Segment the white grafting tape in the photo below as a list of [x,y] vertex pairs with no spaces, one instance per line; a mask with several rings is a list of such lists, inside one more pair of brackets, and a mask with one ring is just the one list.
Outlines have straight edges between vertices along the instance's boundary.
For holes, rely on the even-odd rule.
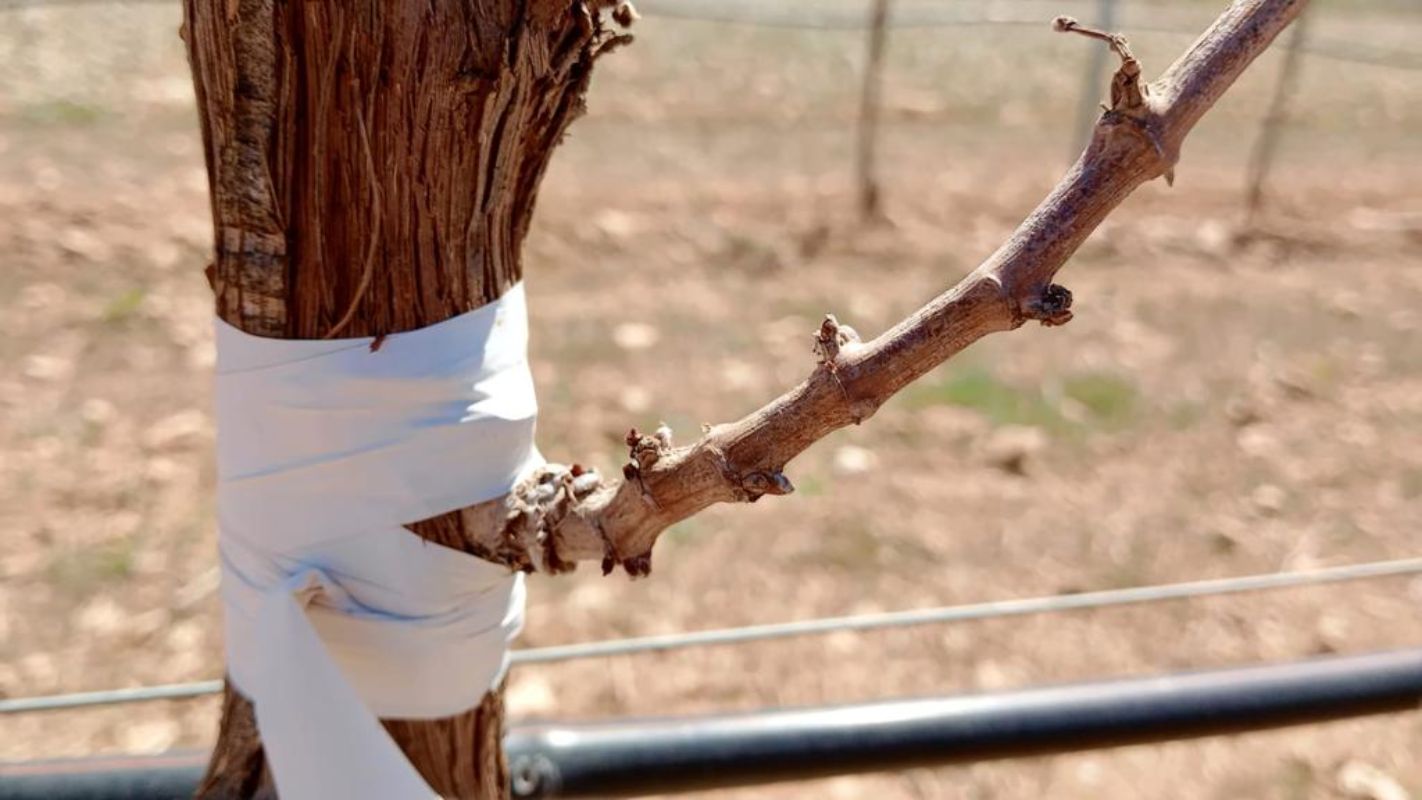
[[371,339],[279,340],[250,336],[221,321],[217,323],[218,510],[228,672],[236,688],[253,702],[268,759],[282,800],[430,797],[434,795],[376,718],[438,718],[470,709],[503,678],[509,644],[521,628],[524,604],[523,576],[461,552],[422,541],[402,525],[501,496],[542,461],[533,441],[537,408],[526,355],[528,331],[522,284],[493,303],[427,328],[387,337],[373,353]]

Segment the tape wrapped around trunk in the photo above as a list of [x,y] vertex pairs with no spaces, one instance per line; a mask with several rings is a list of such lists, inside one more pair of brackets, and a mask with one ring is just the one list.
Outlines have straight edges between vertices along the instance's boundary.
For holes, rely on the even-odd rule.
[[251,700],[279,794],[283,799],[429,797],[433,794],[376,719],[448,717],[473,707],[503,678],[510,644],[521,628],[524,604],[522,574],[421,539],[402,526],[507,494],[519,479],[543,462],[533,442],[537,407],[527,357],[527,314],[522,284],[489,305],[423,329],[389,336],[373,351],[371,339],[283,340],[255,337],[217,321],[218,509],[228,671],[235,688]]

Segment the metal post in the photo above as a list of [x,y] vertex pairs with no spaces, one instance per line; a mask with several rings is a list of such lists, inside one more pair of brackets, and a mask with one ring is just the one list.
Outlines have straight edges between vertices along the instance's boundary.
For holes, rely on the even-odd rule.
[[1246,174],[1246,227],[1252,227],[1262,207],[1264,184],[1274,160],[1288,114],[1288,108],[1296,87],[1299,67],[1307,33],[1308,7],[1305,8],[1293,25],[1268,110],[1261,124],[1261,129],[1248,163]]
[[858,205],[861,218],[867,221],[882,218],[881,190],[877,176],[876,159],[878,130],[881,113],[882,77],[887,35],[887,20],[890,0],[872,0],[859,118],[857,162]]

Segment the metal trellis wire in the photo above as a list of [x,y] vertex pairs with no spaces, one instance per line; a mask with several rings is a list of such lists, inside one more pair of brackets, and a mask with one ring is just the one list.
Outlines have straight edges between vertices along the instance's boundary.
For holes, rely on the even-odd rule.
[[[692,0],[642,0],[636,4],[644,16],[688,21],[809,30],[862,30],[868,23],[861,7],[840,5],[811,14],[780,3]],[[965,12],[961,3],[937,2],[930,4],[914,4],[892,12],[886,25],[892,28],[925,28],[990,25],[1046,26],[1057,12],[1002,11],[999,6]],[[1422,52],[1381,47],[1360,42],[1331,39],[1310,40],[1301,50],[1311,55],[1345,62],[1397,69],[1422,71]],[[0,0],[0,11],[33,8],[54,8],[99,5],[176,5],[176,0]],[[1129,21],[1122,26],[1131,34],[1163,34],[1194,37],[1200,30],[1182,23],[1170,24]],[[1029,6],[1033,0],[1014,0]]]
[[[511,653],[512,664],[536,664],[669,651],[696,647],[737,644],[835,632],[879,630],[921,625],[1115,607],[1183,599],[1312,586],[1368,579],[1422,574],[1422,557],[1354,564],[1303,571],[1280,572],[1139,587],[837,617],[525,649]],[[191,698],[220,692],[223,684],[218,679],[188,683],[0,700],[0,714],[61,710],[124,703]]]

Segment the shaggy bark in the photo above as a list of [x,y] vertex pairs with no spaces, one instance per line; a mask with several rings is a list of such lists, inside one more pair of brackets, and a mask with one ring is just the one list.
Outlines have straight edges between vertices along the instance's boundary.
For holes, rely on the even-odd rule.
[[[570,121],[580,115],[594,59],[629,38],[605,29],[596,0],[521,0],[409,3],[316,3],[285,0],[186,0],[183,32],[195,82],[211,191],[217,258],[207,270],[221,318],[252,334],[282,338],[381,336],[438,322],[494,300],[522,277],[521,250],[543,171]],[[501,752],[502,703],[498,691],[464,714],[435,722],[387,721],[386,726],[432,787],[448,797],[506,797],[508,783]],[[248,797],[270,791],[270,782],[249,703],[228,688],[218,741],[200,797]],[[421,536],[464,551],[485,554],[470,526],[498,529],[479,516],[457,511],[410,525]]]
[[[504,0],[383,4],[299,3],[288,0],[185,0],[185,32],[195,81],[209,173],[217,253],[208,271],[221,318],[253,334],[275,337],[379,336],[435,323],[495,299],[522,276],[520,249],[547,160],[571,120],[580,114],[593,61],[628,38],[606,30],[596,14],[607,0]],[[661,530],[717,502],[748,501],[793,489],[782,471],[789,460],[834,429],[866,420],[892,394],[987,333],[1015,328],[1031,320],[1060,325],[1070,318],[1071,293],[1051,282],[1056,272],[1111,210],[1142,182],[1170,173],[1185,135],[1239,74],[1299,12],[1306,0],[1238,0],[1158,82],[1146,87],[1124,41],[1059,20],[1059,29],[1106,38],[1124,61],[1112,84],[1112,100],[1082,158],[1011,239],[971,275],[897,326],[866,344],[830,316],[814,338],[820,362],[806,381],[742,421],[713,427],[691,447],[673,448],[669,431],[627,437],[631,452],[622,483],[595,488],[579,468],[498,501],[413,524],[410,529],[443,544],[526,568],[600,559],[639,575],[649,570],[651,548]],[[434,722],[387,722],[387,727],[431,785],[446,796],[493,798],[508,793],[500,748],[501,698],[494,692],[475,710]],[[271,789],[249,703],[228,690],[219,740],[200,796],[251,797]],[[631,8],[621,4],[613,16],[630,22]]]

